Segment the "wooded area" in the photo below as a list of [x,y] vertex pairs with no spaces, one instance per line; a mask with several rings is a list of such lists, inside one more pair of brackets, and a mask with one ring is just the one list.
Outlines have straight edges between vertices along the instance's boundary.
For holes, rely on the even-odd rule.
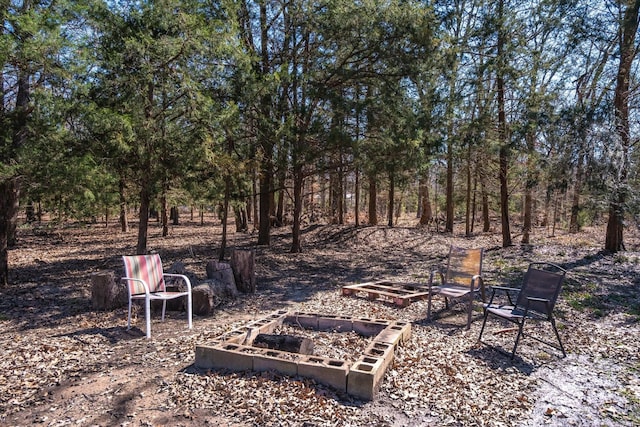
[[[0,47],[2,95],[0,117],[0,287],[8,284],[8,250],[14,240],[20,210],[32,222],[45,212],[60,220],[108,221],[116,216],[126,232],[132,210],[139,219],[136,252],[145,254],[150,213],[156,214],[166,235],[171,217],[177,223],[179,207],[191,206],[192,212],[218,209],[226,231],[227,215],[233,211],[238,229],[256,228],[258,245],[269,245],[272,226],[291,226],[291,252],[302,252],[301,225],[323,219],[334,223],[377,224],[385,218],[390,227],[402,212],[413,212],[423,225],[434,224],[451,233],[456,221],[465,223],[465,234],[500,228],[503,248],[512,245],[515,232],[528,244],[534,224],[579,232],[582,225],[608,223],[602,246],[613,253],[624,249],[624,227],[638,227],[638,85],[637,40],[639,0],[555,1],[453,1],[241,0],[79,1],[1,0]],[[227,243],[223,236],[221,258]]]

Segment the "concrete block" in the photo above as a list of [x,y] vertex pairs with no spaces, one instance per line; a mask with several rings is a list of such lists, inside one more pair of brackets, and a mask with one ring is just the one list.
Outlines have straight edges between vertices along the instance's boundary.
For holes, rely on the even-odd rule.
[[247,328],[237,328],[239,329],[234,329],[227,332],[216,338],[226,342],[231,343],[240,344],[246,340],[247,334],[252,331]]
[[393,344],[383,342],[375,341],[375,340],[369,344],[365,350],[363,356],[374,358],[379,358],[383,359],[383,362],[381,368],[386,369],[393,359],[394,355],[395,348]]
[[322,331],[329,331],[348,332],[352,331],[353,327],[353,322],[351,317],[335,315],[327,315],[323,316],[318,316],[318,323],[317,330]]
[[352,330],[357,333],[363,336],[373,336],[377,335],[388,326],[392,323],[390,321],[373,319],[365,318],[356,318],[352,320]]
[[403,335],[404,327],[399,327],[395,325],[390,325],[387,327],[374,338],[374,341],[392,344],[395,348],[403,339]]
[[318,315],[314,313],[295,312],[290,315],[286,316],[284,320],[285,323],[301,327],[307,329],[318,330]]
[[347,380],[347,393],[357,398],[364,400],[374,400],[379,390],[380,385],[385,373],[383,366],[384,359],[375,357],[363,356],[354,363],[349,372]]
[[263,350],[254,356],[253,363],[253,371],[265,371],[272,370],[288,376],[294,376],[298,374],[298,361],[301,357],[298,355],[294,355],[290,353],[281,352],[276,350]]
[[301,359],[298,363],[298,375],[314,379],[318,382],[329,386],[339,391],[346,392],[347,388],[347,377],[349,370],[349,364],[345,361],[315,356],[308,356]]
[[400,321],[396,321],[391,325],[390,325],[393,329],[397,329],[401,330],[402,336],[402,341],[405,342],[411,339],[411,323],[407,322]]
[[196,346],[195,357],[195,366],[201,369],[228,369],[234,371],[253,370],[253,360],[254,356],[253,351],[250,347],[241,346],[235,344],[225,343],[221,345],[209,346],[204,345]]

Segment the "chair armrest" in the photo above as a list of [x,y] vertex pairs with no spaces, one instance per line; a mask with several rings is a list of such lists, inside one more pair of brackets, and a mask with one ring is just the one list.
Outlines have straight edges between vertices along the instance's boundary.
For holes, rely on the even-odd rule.
[[184,280],[187,286],[188,291],[191,293],[191,283],[189,279],[186,275],[178,274],[167,273],[163,273],[163,276],[166,277],[173,277],[180,278]]
[[511,292],[518,292],[521,290],[517,288],[508,287],[504,286],[491,286],[492,293],[491,294],[490,300],[488,304],[491,305],[496,294],[496,291],[503,291],[507,296],[508,302],[509,300],[509,305],[514,305],[511,296]]
[[484,282],[481,275],[474,275],[471,280],[470,289],[472,293],[473,293],[476,287],[474,284],[479,283],[478,289],[479,288],[480,289],[482,301],[484,302],[485,300],[485,289]]
[[550,301],[550,300],[545,298],[531,297],[526,297],[528,301],[538,302],[549,303]]
[[499,290],[509,292],[518,292],[521,290],[517,288],[508,287],[504,286],[492,286],[490,287],[494,290]]
[[[125,283],[129,281],[140,282],[143,286],[145,290],[145,294],[149,295],[150,293],[147,283],[143,280],[137,278],[121,277],[121,282]],[[131,291],[129,286],[127,284],[127,290],[129,294],[130,295],[131,295]]]

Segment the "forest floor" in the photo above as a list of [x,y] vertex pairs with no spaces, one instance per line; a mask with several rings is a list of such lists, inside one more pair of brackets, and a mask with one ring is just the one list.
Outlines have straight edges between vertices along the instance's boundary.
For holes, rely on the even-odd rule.
[[[256,249],[257,292],[222,303],[210,317],[195,316],[193,330],[186,329],[185,312],[169,312],[164,324],[154,315],[151,340],[144,339],[144,313],[139,315],[128,332],[126,307],[100,312],[91,307],[91,274],[109,269],[121,277],[121,255],[135,253],[136,229],[124,234],[115,225],[21,226],[16,247],[10,250],[11,286],[0,291],[0,424],[4,425],[259,426],[633,426],[640,423],[640,239],[631,229],[625,237],[627,251],[616,254],[603,253],[604,228],[594,228],[572,235],[558,231],[550,238],[548,229],[535,229],[531,244],[501,248],[501,233],[479,233],[467,238],[460,234],[443,234],[408,224],[395,227],[316,225],[303,229],[303,254],[289,254],[290,229],[275,229],[270,247],[255,247],[256,234],[233,233],[228,247]],[[301,311],[412,322],[412,338],[398,348],[375,401],[365,402],[305,378],[283,376],[273,372],[200,371],[194,367],[194,347],[275,310]],[[486,248],[483,273],[487,285],[517,284],[530,261],[551,261],[569,270],[556,312],[567,356],[525,337],[514,360],[478,341],[482,311],[478,307],[470,330],[464,329],[465,317],[461,306],[440,314],[434,321],[426,321],[426,301],[418,301],[402,309],[384,301],[341,296],[340,285],[380,279],[426,283],[431,271],[444,265],[449,245]],[[199,224],[187,221],[171,228],[169,236],[162,238],[158,227],[150,227],[148,248],[161,254],[166,269],[179,260],[195,278],[204,279],[206,262],[216,258],[222,232],[218,223]],[[515,333],[498,324],[489,324],[485,339],[510,351]],[[333,338],[332,344],[351,362],[358,338]]]

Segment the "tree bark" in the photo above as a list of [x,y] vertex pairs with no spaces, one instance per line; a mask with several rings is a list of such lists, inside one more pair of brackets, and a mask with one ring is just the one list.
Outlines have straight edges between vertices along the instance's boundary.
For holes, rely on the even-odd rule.
[[255,263],[255,251],[251,250],[236,250],[232,251],[230,263],[234,276],[237,289],[244,293],[254,293],[256,290]]
[[[500,204],[502,232],[502,247],[507,247],[512,245],[509,220],[509,204],[508,181],[508,165],[510,154],[506,124],[505,101],[505,84],[502,67],[506,66],[504,58],[504,45],[505,41],[504,24],[500,23],[498,28],[497,49],[497,53],[499,66],[496,80],[498,104],[498,134],[500,142],[499,159]],[[498,19],[503,20],[504,0],[500,0],[498,7]]]
[[370,175],[368,179],[369,181],[369,200],[368,209],[369,225],[378,225],[377,212],[377,188],[376,181],[374,176]]
[[120,210],[120,219],[121,231],[124,233],[128,232],[129,227],[127,213],[127,204],[125,192],[126,186],[125,182],[124,177],[121,176],[119,182],[119,188]]
[[433,215],[431,207],[431,203],[429,197],[429,184],[428,179],[422,179],[420,185],[421,212],[420,221],[420,225],[428,225],[432,219]]
[[147,245],[148,222],[149,218],[150,196],[148,188],[148,183],[143,183],[140,195],[140,202],[138,236],[136,250],[136,254],[141,255],[146,255]]
[[389,194],[388,199],[389,197],[388,204],[388,226],[393,227],[394,210],[395,196],[395,178],[393,172],[389,172]]
[[8,287],[9,281],[8,251],[11,234],[15,227],[19,205],[20,187],[20,177],[13,177],[8,179],[0,181],[0,288]]
[[632,64],[636,54],[635,39],[638,28],[638,18],[640,6],[640,0],[632,2],[621,2],[628,4],[620,27],[620,60],[616,83],[614,102],[617,135],[622,153],[622,163],[619,167],[619,173],[617,185],[613,192],[609,210],[609,217],[607,225],[605,240],[605,249],[612,252],[616,252],[624,249],[623,238],[625,207],[627,196],[628,174],[630,161],[629,157],[631,145],[629,117],[629,90]]

